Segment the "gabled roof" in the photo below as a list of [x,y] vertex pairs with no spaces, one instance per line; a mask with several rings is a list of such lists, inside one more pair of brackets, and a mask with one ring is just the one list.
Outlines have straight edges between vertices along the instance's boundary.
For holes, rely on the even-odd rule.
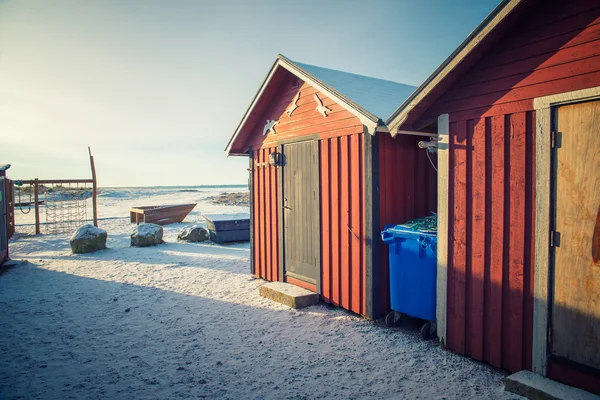
[[422,113],[438,98],[443,94],[445,89],[458,79],[458,77],[474,64],[514,20],[517,14],[516,10],[521,11],[526,7],[522,5],[531,3],[531,0],[503,0],[435,71],[407,98],[385,122],[392,136],[396,135],[410,113]]
[[405,100],[413,91],[416,87],[395,82],[315,66],[292,61],[282,55],[278,55],[268,74],[259,89],[233,135],[229,141],[225,150],[226,155],[246,155],[240,151],[232,151],[246,123],[250,120],[256,107],[270,82],[275,79],[277,72],[283,69],[288,71],[317,89],[359,118],[373,135],[377,127],[382,124],[384,119],[388,117],[396,105]]
[[332,88],[378,119],[384,120],[390,117],[399,101],[404,101],[417,87],[386,80],[364,76],[315,66],[296,62],[294,64],[307,72],[324,84]]

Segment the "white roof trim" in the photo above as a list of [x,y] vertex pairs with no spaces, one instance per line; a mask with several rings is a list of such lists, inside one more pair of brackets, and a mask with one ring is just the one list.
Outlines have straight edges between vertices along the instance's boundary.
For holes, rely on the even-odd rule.
[[282,55],[278,55],[277,59],[268,74],[243,117],[226,147],[225,152],[226,156],[241,154],[230,154],[232,145],[238,136],[243,126],[251,114],[259,99],[270,82],[274,74],[278,67],[282,67],[320,91],[333,100],[359,119],[362,124],[366,126],[369,133],[374,135],[380,122],[380,119],[364,109],[313,76]]
[[409,113],[451,72],[460,64],[471,51],[493,31],[497,25],[519,5],[524,0],[505,0],[493,10],[490,14],[436,70],[394,113],[386,122],[392,136],[396,136],[399,127],[404,123],[407,118]]
[[258,100],[259,99],[271,80],[275,72],[278,65],[278,60],[273,65],[251,103],[248,109],[244,115],[232,137],[230,139],[225,150],[225,155],[229,158],[232,145],[235,140],[239,134],[241,128],[247,120],[251,114]]

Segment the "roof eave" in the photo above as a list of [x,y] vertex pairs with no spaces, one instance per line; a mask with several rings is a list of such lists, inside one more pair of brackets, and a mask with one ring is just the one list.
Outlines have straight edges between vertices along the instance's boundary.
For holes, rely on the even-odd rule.
[[393,137],[396,135],[398,130],[406,120],[409,114],[435,87],[466,58],[477,45],[481,42],[524,0],[503,0],[469,35],[451,54],[397,109],[385,123]]
[[269,83],[278,67],[284,68],[299,78],[317,88],[326,95],[335,101],[358,118],[371,134],[375,134],[377,127],[382,124],[382,120],[339,92],[302,68],[297,65],[292,61],[280,54],[278,55],[269,72],[262,83],[228,143],[225,149],[226,156],[244,155],[246,153],[232,152],[233,145],[249,116],[252,112],[261,95]]
[[231,152],[233,144],[238,136],[244,124],[250,115],[262,93],[272,78],[275,72],[278,65],[278,59],[273,64],[270,69],[252,100],[247,110],[244,114],[232,136],[229,141],[225,149],[225,153],[227,157],[231,155],[239,155],[239,153],[233,153]]
[[360,119],[362,124],[368,127],[370,133],[374,134],[377,127],[382,121],[381,119],[342,94],[334,88],[314,76],[284,56],[280,54],[277,56],[281,66],[311,85],[317,87],[329,97],[331,98],[351,113]]

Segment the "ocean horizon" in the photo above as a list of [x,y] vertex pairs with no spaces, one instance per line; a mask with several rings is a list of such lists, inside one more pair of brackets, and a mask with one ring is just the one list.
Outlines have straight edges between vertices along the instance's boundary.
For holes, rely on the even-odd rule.
[[231,188],[248,187],[248,184],[229,184],[225,185],[167,185],[145,186],[99,186],[98,189],[199,189],[222,188]]

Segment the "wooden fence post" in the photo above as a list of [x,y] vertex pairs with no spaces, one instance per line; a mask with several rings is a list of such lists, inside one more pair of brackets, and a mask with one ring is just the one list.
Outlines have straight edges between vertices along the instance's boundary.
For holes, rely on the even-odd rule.
[[39,183],[37,177],[34,181],[34,193],[35,199],[34,197],[35,207],[35,218],[36,234],[40,234],[40,225],[39,204]]
[[97,206],[97,181],[95,167],[94,163],[94,159],[91,153],[91,149],[89,146],[88,149],[92,174],[93,185],[92,190],[92,195],[93,217],[93,222],[94,226],[98,227]]

